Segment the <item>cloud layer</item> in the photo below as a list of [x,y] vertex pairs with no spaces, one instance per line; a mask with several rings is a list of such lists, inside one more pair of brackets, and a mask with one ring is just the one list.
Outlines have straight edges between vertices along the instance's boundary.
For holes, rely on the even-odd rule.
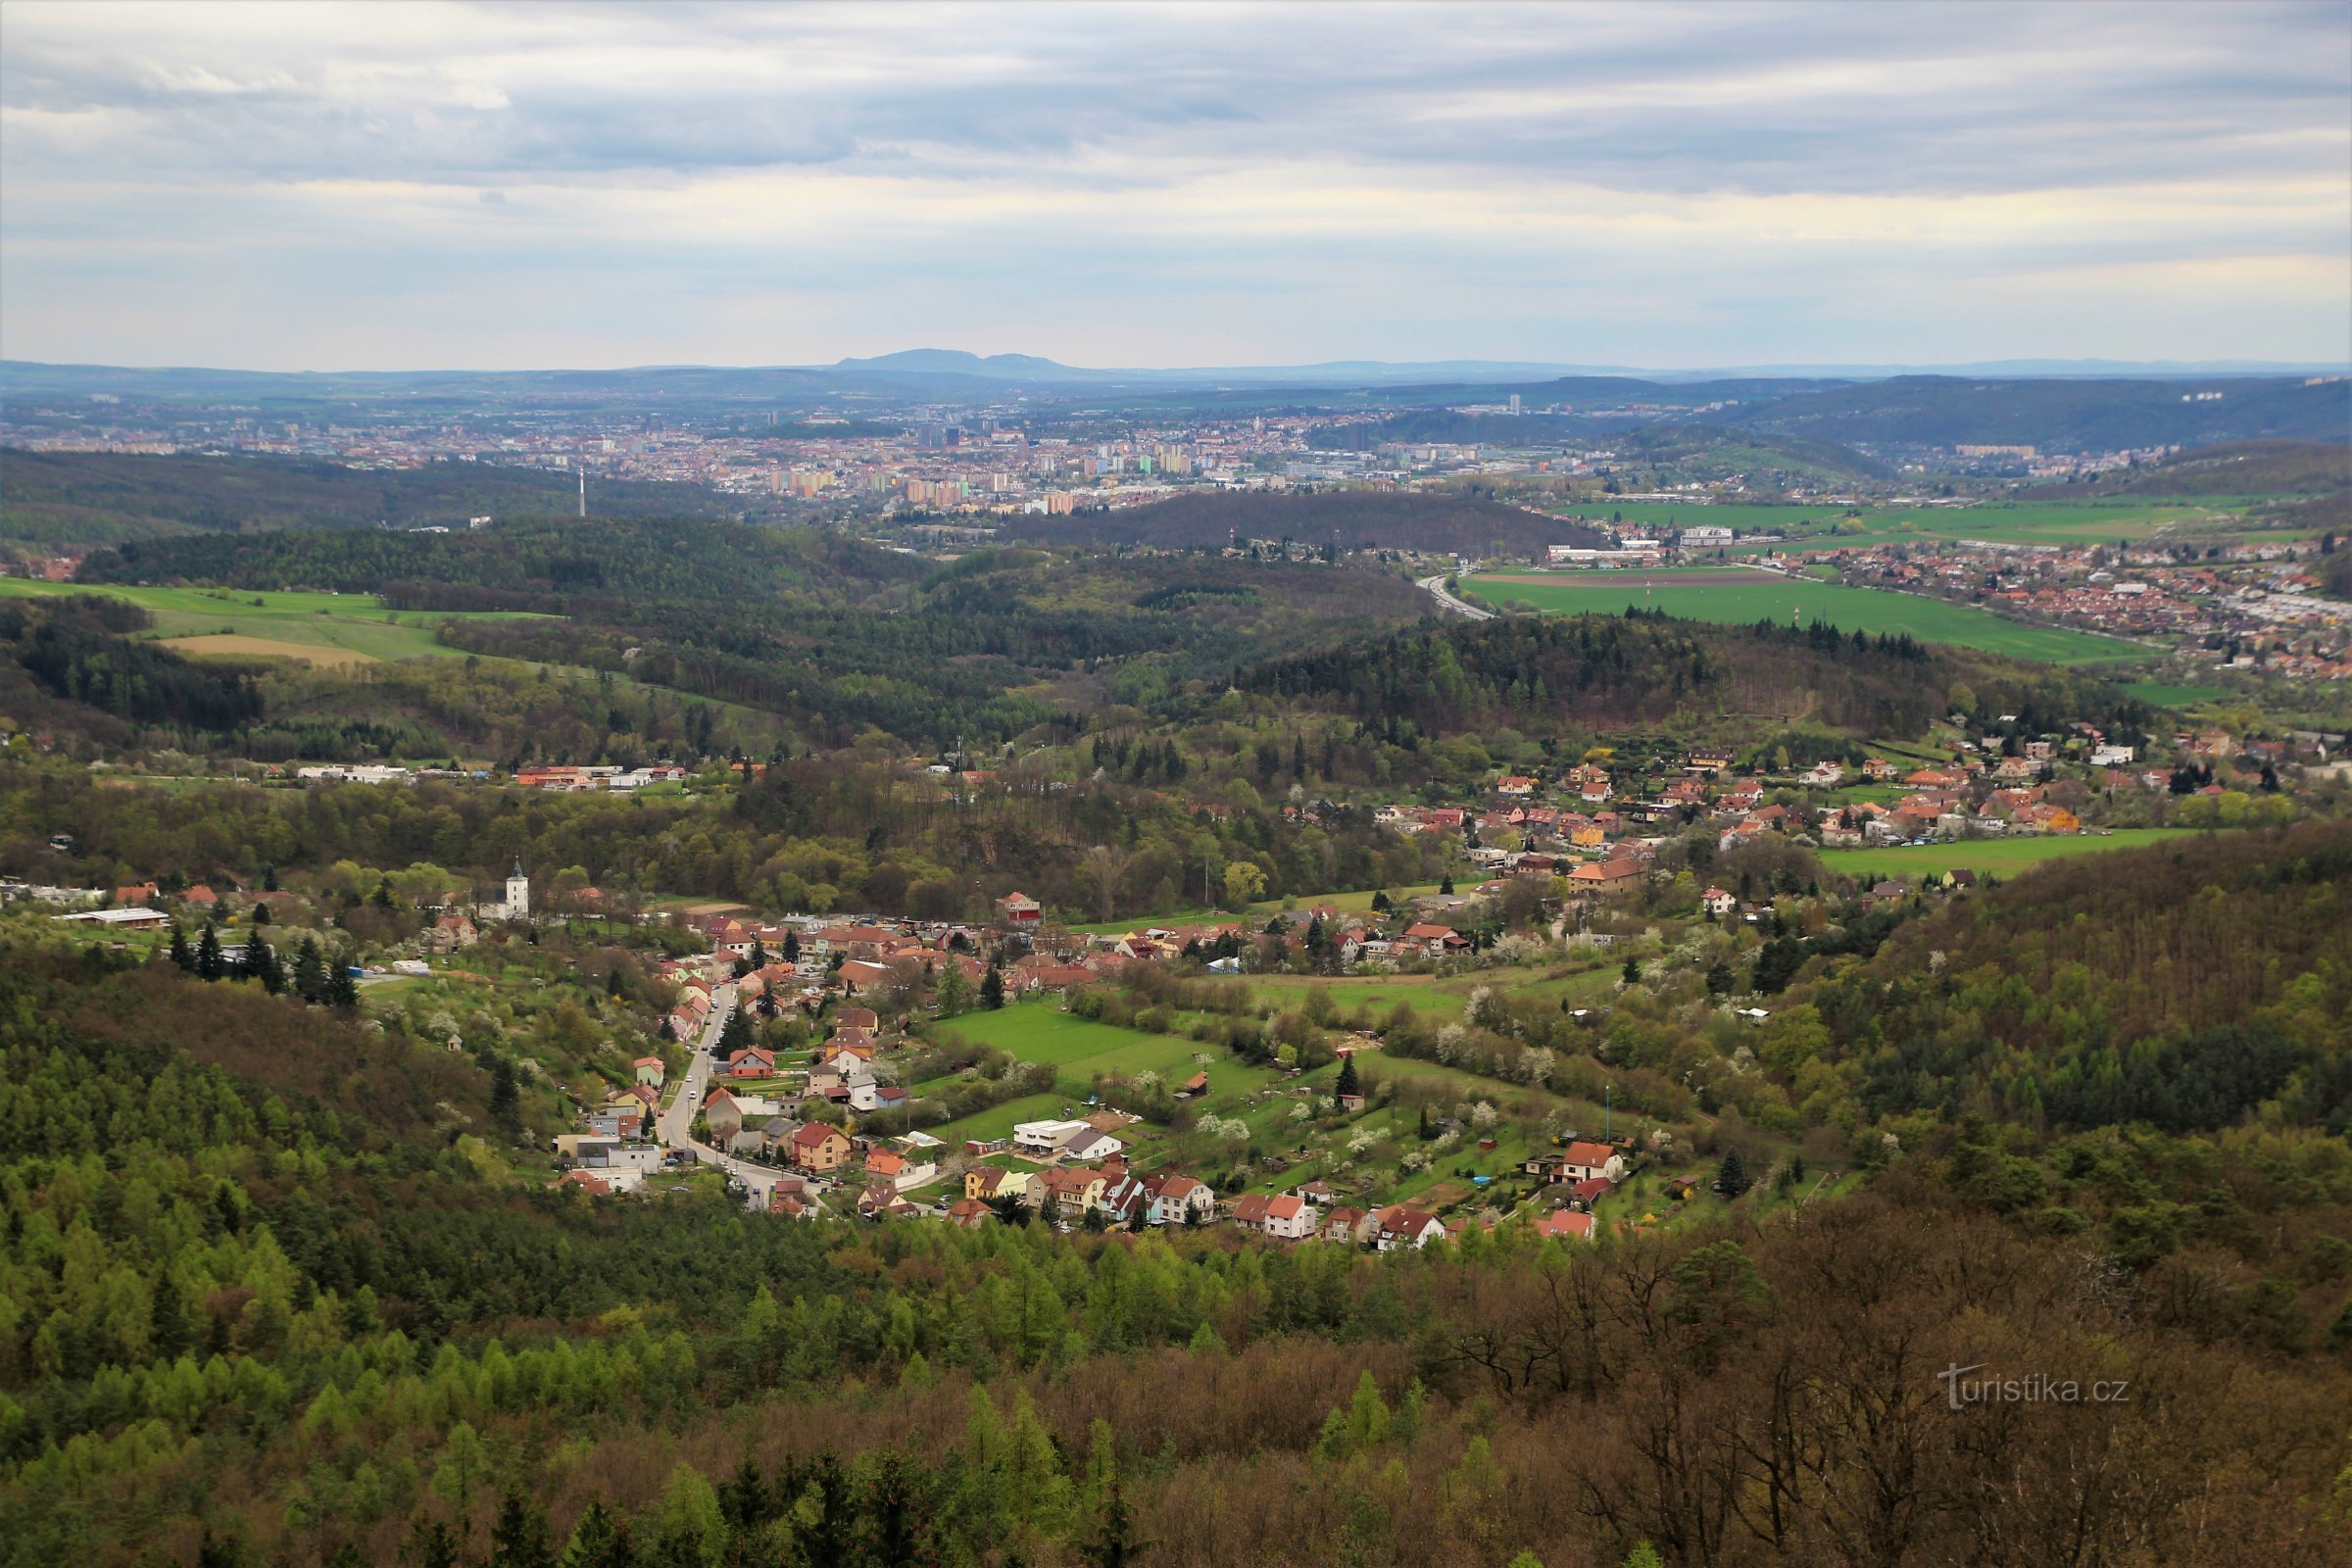
[[298,368],[810,362],[923,343],[1029,352],[1094,365],[1479,357],[1671,365],[2051,357],[2352,358],[2352,15],[2339,5],[1068,6],[10,5],[0,23],[0,351],[11,357]]

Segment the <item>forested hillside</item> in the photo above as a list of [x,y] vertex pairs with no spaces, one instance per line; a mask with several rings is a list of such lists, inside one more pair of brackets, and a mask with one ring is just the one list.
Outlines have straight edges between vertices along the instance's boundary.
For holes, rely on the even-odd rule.
[[2316,822],[2282,836],[2209,835],[2173,847],[2050,865],[1974,905],[1954,905],[1900,930],[1874,961],[1824,984],[1812,996],[1830,1034],[1828,1058],[1858,1070],[1865,1106],[1877,1113],[1973,1108],[2012,1125],[2081,1129],[2134,1121],[2171,1133],[2214,1131],[2267,1104],[2287,1122],[2352,1132],[2352,827]]
[[1019,537],[1042,544],[1102,545],[1136,544],[1182,550],[1218,550],[1235,540],[1289,541],[1312,550],[1331,544],[1344,551],[1376,548],[1452,553],[1530,555],[1552,543],[1592,546],[1600,537],[1580,525],[1489,501],[1437,494],[1344,490],[1299,494],[1189,495],[1145,506],[1057,516],[1030,515],[1012,520]]
[[[1529,1548],[1549,1568],[1657,1560],[1725,1566],[2092,1560],[2202,1567],[2335,1561],[2352,1343],[2352,1160],[2290,1101],[2264,1125],[2167,1139],[2136,1128],[2041,1137],[1933,1113],[1870,1144],[1880,1176],[1838,1203],[1583,1244],[1541,1241],[1520,1223],[1419,1252],[1269,1247],[1230,1233],[1060,1236],[1048,1227],[792,1223],[691,1198],[631,1204],[514,1188],[496,1150],[518,1121],[496,1098],[516,1045],[494,1020],[468,1020],[463,1054],[443,1050],[440,1019],[374,1007],[378,1029],[259,987],[56,952],[15,933],[0,938],[0,1554],[12,1563],[532,1562],[819,1564],[1502,1564]],[[1968,996],[1974,966],[2041,946],[2132,946],[2156,898],[2019,884],[1978,920],[1933,917],[1870,957],[1798,982],[1841,1040],[1871,1034],[1838,995]],[[2252,965],[2328,974],[2306,1005],[2341,1059],[2343,833],[2243,842],[2188,868],[2258,902],[2237,942]],[[2161,1031],[2266,1004],[2236,960],[2172,967],[2141,1015]],[[2112,1401],[1957,1406],[1940,1373],[1981,1366],[2124,1390]]]
[[[195,533],[214,534],[287,527],[465,526],[470,516],[568,513],[574,505],[576,480],[571,474],[473,464],[438,464],[408,469],[359,469],[337,464],[261,457],[132,456],[102,453],[41,453],[13,450],[0,454],[0,540],[88,545]],[[691,485],[598,480],[594,508],[600,515],[732,515],[736,509],[714,493]]]
[[77,574],[80,581],[165,584],[199,581],[243,589],[302,588],[379,593],[397,608],[439,610],[527,609],[566,614],[576,599],[584,611],[695,596],[769,598],[781,592],[854,591],[921,577],[921,563],[824,531],[763,527],[670,516],[621,521],[540,515],[444,535],[377,530],[281,530],[235,537],[132,542],[92,556]]
[[2074,718],[2146,719],[2145,707],[2094,680],[2050,668],[1918,644],[1907,637],[1843,635],[1834,625],[1716,627],[1629,607],[1624,615],[1520,616],[1433,626],[1260,664],[1238,677],[1243,689],[1344,713],[1391,729],[1405,720],[1434,735],[1506,724],[1540,734],[1564,725],[1602,728],[1719,714],[1779,725],[1803,720],[1864,734],[1914,734],[1954,706],[1954,685],[1966,686],[1971,702],[2034,715],[2028,727]]
[[[2271,439],[2340,442],[2346,430],[2347,391],[2342,380],[2312,384],[2302,377],[2230,377],[2212,381],[2145,378],[1970,378],[1936,375],[1911,375],[1793,393],[1763,406],[1728,408],[1703,418],[1817,440],[1878,448],[1891,445],[2026,444],[2052,451],[2109,451],[2164,445],[2195,446]],[[2221,398],[2197,398],[2220,389]]]

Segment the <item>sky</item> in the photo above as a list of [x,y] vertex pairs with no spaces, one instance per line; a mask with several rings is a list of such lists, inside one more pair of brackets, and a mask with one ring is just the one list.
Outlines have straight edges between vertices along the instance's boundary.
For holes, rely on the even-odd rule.
[[1941,364],[2011,358],[2352,360],[2352,5],[2229,4],[1176,5],[219,4],[0,5],[0,358],[314,370],[809,364],[923,346],[1022,353],[1102,368],[1477,358],[1672,368],[1778,364]]

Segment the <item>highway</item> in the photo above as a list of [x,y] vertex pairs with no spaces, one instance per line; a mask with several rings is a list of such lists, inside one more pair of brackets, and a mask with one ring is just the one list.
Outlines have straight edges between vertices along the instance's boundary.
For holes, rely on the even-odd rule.
[[1420,580],[1418,585],[1432,595],[1443,609],[1459,614],[1473,620],[1484,620],[1495,618],[1494,612],[1481,609],[1462,600],[1447,590],[1446,586],[1446,573],[1440,573]]

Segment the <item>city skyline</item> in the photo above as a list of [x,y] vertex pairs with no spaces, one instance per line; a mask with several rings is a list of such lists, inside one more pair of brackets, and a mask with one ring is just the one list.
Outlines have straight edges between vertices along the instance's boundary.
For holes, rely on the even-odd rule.
[[0,65],[0,354],[19,360],[287,369],[811,365],[933,344],[1105,368],[1478,359],[1660,368],[2053,359],[2336,362],[2352,357],[2352,194],[2343,9],[2287,4],[2132,11],[2038,6],[1363,9],[320,7],[130,7],[11,6]]

